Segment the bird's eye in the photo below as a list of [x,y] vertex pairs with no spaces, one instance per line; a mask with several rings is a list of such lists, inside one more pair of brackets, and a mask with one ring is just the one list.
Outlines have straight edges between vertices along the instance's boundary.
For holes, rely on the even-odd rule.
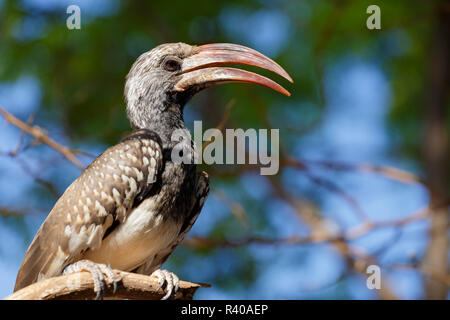
[[163,66],[165,70],[170,71],[176,71],[180,69],[181,67],[181,62],[178,58],[174,57],[167,57],[163,62]]

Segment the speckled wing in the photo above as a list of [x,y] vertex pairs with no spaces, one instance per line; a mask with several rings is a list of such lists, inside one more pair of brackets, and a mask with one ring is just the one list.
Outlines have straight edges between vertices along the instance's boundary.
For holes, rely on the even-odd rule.
[[26,254],[16,280],[15,291],[40,280],[61,274],[66,266],[78,260],[81,254],[87,250],[98,248],[109,229],[124,221],[130,211],[148,194],[155,183],[162,166],[163,160],[160,138],[154,132],[147,130],[139,130],[124,139],[118,144],[108,149],[95,160],[91,164],[66,190],[56,203],[37,233]]

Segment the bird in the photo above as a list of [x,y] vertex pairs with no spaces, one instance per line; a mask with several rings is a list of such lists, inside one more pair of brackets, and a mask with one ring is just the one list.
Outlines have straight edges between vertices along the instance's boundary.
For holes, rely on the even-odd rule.
[[[259,84],[289,96],[289,92],[273,80],[252,72],[227,66],[231,64],[255,66],[271,71],[292,82],[292,78],[280,65],[258,51],[242,45],[227,43],[216,43],[201,45],[191,45],[180,42],[160,45],[140,55],[134,63],[126,77],[124,93],[127,114],[132,130],[130,134],[98,156],[64,192],[43,222],[27,250],[17,276],[14,291],[44,279],[80,271],[89,271],[94,279],[94,290],[98,299],[103,297],[107,279],[117,285],[117,280],[112,269],[157,276],[160,288],[164,286],[166,292],[162,299],[167,299],[178,290],[179,278],[171,272],[160,268],[188,233],[199,215],[209,192],[209,178],[207,172],[197,172],[196,163],[180,163],[172,159],[172,152],[179,141],[173,139],[173,132],[186,129],[182,113],[187,102],[198,92],[222,83],[235,82]],[[186,146],[194,157],[198,151],[191,142]]]

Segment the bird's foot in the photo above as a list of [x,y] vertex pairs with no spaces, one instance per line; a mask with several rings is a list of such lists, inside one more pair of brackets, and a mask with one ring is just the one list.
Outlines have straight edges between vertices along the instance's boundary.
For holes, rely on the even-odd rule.
[[113,292],[115,293],[117,289],[117,285],[120,280],[114,273],[110,267],[104,264],[100,264],[87,260],[80,260],[66,267],[63,272],[63,275],[84,271],[90,272],[93,278],[94,282],[94,290],[96,294],[96,300],[103,299],[105,290],[106,283],[104,274],[108,278],[109,282],[113,284]]
[[179,278],[173,273],[166,270],[163,270],[159,269],[155,271],[154,271],[151,276],[155,276],[158,278],[159,286],[157,289],[158,290],[163,287],[164,283],[166,283],[166,288],[167,292],[165,296],[160,299],[163,300],[167,300],[172,294],[177,292],[179,288]]

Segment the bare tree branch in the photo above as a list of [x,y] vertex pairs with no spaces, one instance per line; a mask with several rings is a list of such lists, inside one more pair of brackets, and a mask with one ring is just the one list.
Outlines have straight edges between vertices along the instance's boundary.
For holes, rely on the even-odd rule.
[[[8,300],[57,300],[66,299],[70,300],[85,299],[94,299],[96,295],[94,291],[94,282],[92,276],[89,272],[80,272],[67,275],[50,278],[33,284],[18,291],[5,298]],[[120,278],[116,292],[114,294],[112,284],[108,284],[103,298],[124,299],[159,300],[165,295],[164,289],[158,289],[159,285],[158,280],[154,277],[133,273],[114,270],[116,276]],[[191,300],[199,287],[210,287],[209,285],[189,282],[184,281],[180,281],[178,293],[172,295],[170,299],[183,300]]]
[[37,126],[32,127],[15,117],[0,106],[0,112],[6,120],[8,122],[19,128],[23,131],[31,135],[37,139],[37,140],[46,144],[63,155],[67,159],[79,168],[84,169],[83,165],[76,157],[72,151],[68,148],[58,143],[49,137],[47,133],[41,128]]

